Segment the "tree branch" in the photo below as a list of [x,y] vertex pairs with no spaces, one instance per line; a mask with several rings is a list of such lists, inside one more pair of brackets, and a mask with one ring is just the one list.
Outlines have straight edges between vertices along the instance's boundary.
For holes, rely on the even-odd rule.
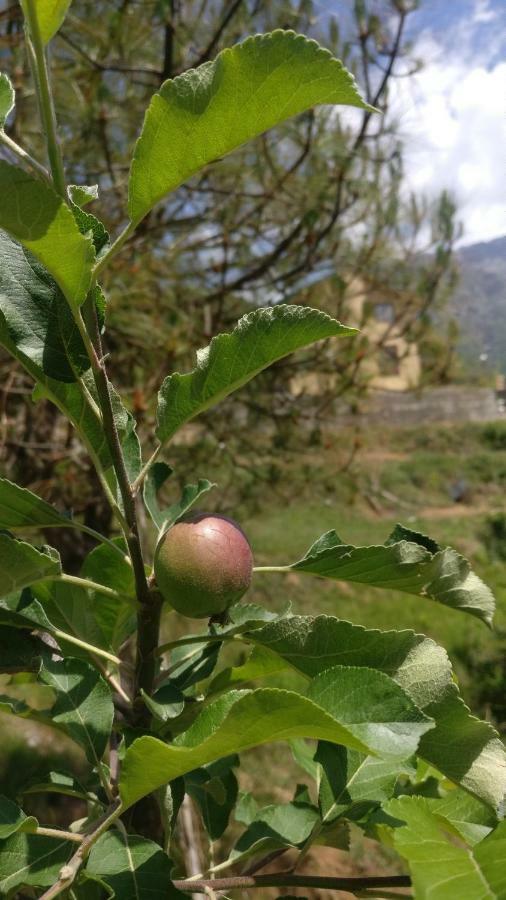
[[319,889],[346,891],[355,893],[370,889],[394,888],[411,887],[411,880],[410,876],[399,876],[346,878],[319,876],[309,874],[303,875],[295,875],[291,873],[275,873],[266,875],[242,875],[219,879],[177,880],[173,882],[176,889],[187,893],[204,892],[209,888],[215,891],[230,891],[239,889],[258,889],[272,887],[294,887],[298,888],[311,887]]

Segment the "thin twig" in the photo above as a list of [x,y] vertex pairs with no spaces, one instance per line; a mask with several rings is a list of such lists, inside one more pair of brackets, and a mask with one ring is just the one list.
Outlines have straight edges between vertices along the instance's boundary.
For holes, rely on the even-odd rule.
[[83,835],[73,832],[46,827],[38,826],[36,830],[36,834],[51,838],[72,841],[80,843],[84,840]]
[[119,817],[122,811],[122,805],[118,802],[110,809],[108,814],[92,832],[84,837],[78,850],[66,865],[64,865],[60,871],[58,881],[41,896],[40,900],[51,900],[68,890],[73,883],[86,859],[92,847],[99,838]]
[[14,154],[22,161],[33,169],[37,175],[42,176],[45,181],[52,186],[52,181],[48,172],[44,166],[42,165],[33,157],[19,145],[8,135],[4,131],[0,129],[0,141]]

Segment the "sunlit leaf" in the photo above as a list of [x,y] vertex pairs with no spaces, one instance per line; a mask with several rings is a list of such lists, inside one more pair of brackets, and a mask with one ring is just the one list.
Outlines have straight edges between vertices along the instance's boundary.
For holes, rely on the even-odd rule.
[[91,284],[91,273],[95,257],[92,241],[81,234],[70,209],[52,189],[23,170],[0,160],[0,192],[2,199],[0,210],[0,226],[32,252],[54,278],[72,307],[77,307],[84,301]]
[[392,834],[395,848],[408,862],[411,872],[417,900],[452,900],[458,897],[478,897],[482,900],[503,900],[506,895],[506,869],[504,862],[506,855],[506,822],[502,822],[494,832],[472,848],[456,838],[451,821],[439,813],[432,811],[428,799],[419,797],[402,797],[391,801],[385,806],[387,813],[405,824],[393,829]]
[[[435,600],[449,607],[470,613],[490,625],[495,607],[494,599],[490,590],[471,569],[469,563],[452,548],[440,549],[435,542],[430,541],[431,549],[427,549],[429,539],[398,527],[383,546],[355,547],[342,542],[335,531],[330,531],[321,536],[300,561],[289,567],[294,570],[336,580],[362,583],[381,588],[389,588]],[[406,541],[405,534],[411,537]]]
[[[64,20],[72,0],[37,0],[34,5],[38,21],[42,41],[45,45],[51,40],[60,28]],[[23,6],[27,0],[21,0]]]
[[159,92],[152,98],[136,148],[131,170],[129,190],[129,215],[136,223],[161,199],[209,163],[219,159],[244,143],[279,123],[318,104],[341,104],[368,108],[360,96],[351,75],[333,55],[314,41],[290,31],[277,30],[270,34],[258,35],[220,53],[216,59],[164,83]]
[[160,441],[167,441],[185,423],[241,387],[269,365],[300,348],[326,338],[354,334],[354,329],[347,328],[323,312],[302,306],[281,305],[256,310],[242,317],[233,332],[215,337],[208,347],[198,352],[196,369],[185,375],[176,373],[167,377],[160,388],[157,416],[157,435]]
[[57,552],[48,547],[41,551],[27,543],[0,532],[0,596],[5,597],[49,576],[58,576],[61,572],[61,563]]
[[492,726],[472,716],[460,697],[446,652],[432,640],[407,630],[383,632],[358,626],[327,616],[310,617],[294,616],[251,632],[247,639],[278,654],[297,670],[310,678],[336,665],[364,666],[383,671],[401,685],[419,707],[436,720],[436,727],[422,736],[417,754],[455,782],[494,808],[501,804],[506,788],[506,757],[503,745]]
[[421,735],[433,726],[433,722],[425,717],[394,682],[378,671],[341,668],[312,680],[308,698],[292,692],[273,689],[260,689],[253,691],[231,691],[206,707],[187,732],[177,737],[171,746],[147,735],[138,739],[127,749],[121,777],[120,790],[124,804],[130,805],[144,795],[182,774],[210,763],[222,757],[271,741],[305,736],[331,741],[385,757],[405,758],[415,751]]

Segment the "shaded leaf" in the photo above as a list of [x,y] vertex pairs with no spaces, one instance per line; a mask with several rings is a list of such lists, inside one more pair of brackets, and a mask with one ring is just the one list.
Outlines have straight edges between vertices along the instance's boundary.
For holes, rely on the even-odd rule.
[[32,593],[29,589],[25,589],[20,593],[15,593],[8,596],[0,598],[0,624],[6,624],[11,625],[17,628],[28,629],[39,628],[43,630],[51,632],[53,627],[46,614],[42,606],[34,597]]
[[35,582],[51,576],[58,576],[61,572],[61,563],[57,552],[48,547],[40,551],[31,545],[0,532],[0,596],[5,597]]
[[38,824],[37,819],[32,816],[28,817],[18,805],[4,796],[0,795],[0,842],[18,832],[35,832]]
[[[384,545],[365,547],[356,547],[342,543],[335,531],[330,531],[321,536],[308,551],[303,559],[289,567],[294,570],[337,580],[362,583],[382,588],[389,588],[435,600],[452,608],[467,612],[491,624],[495,606],[493,595],[489,589],[472,571],[468,562],[454,550],[450,548],[439,550],[434,542],[429,542],[432,549],[427,549],[429,539],[398,526]],[[398,539],[407,534],[419,540]]]
[[114,708],[109,687],[96,670],[83,661],[71,658],[56,661],[45,659],[40,675],[40,680],[51,687],[56,692],[56,701],[51,711],[52,722],[63,729],[78,743],[82,746],[89,761],[94,765],[98,765],[105,751],[111,731],[114,714]]
[[155,462],[149,469],[144,480],[143,489],[143,497],[146,508],[151,518],[159,531],[164,523],[164,511],[160,507],[157,496],[159,491],[173,472],[173,469],[164,462]]
[[319,103],[342,104],[368,108],[359,95],[352,77],[332,55],[313,41],[289,31],[278,30],[270,34],[258,35],[220,53],[216,59],[163,84],[159,92],[152,98],[135,151],[131,169],[129,189],[129,215],[137,223],[160,199],[210,162],[216,160],[275,125]]
[[218,840],[223,834],[228,825],[230,815],[236,803],[238,792],[238,783],[232,768],[239,766],[239,758],[234,755],[219,760],[209,765],[190,772],[185,778],[186,790],[198,805],[202,816],[205,828],[211,840]]
[[145,704],[156,719],[165,723],[172,719],[180,715],[184,708],[185,700],[184,696],[179,688],[171,682],[169,682],[158,689],[150,698],[141,688],[141,694]]
[[208,688],[208,694],[214,693],[225,690],[231,687],[236,687],[258,679],[265,678],[280,672],[288,668],[288,664],[277,655],[261,647],[255,647],[246,661],[242,664],[225,668],[214,677]]
[[40,666],[40,655],[43,645],[35,638],[17,629],[3,625],[0,630],[0,674],[11,674],[19,672],[37,672]]
[[0,895],[9,897],[17,889],[27,886],[41,888],[51,886],[57,879],[61,868],[67,861],[75,848],[69,842],[61,841],[35,834],[23,833],[17,833],[4,841],[0,841]]
[[[51,623],[51,627],[59,630],[95,646],[109,649],[108,643],[95,616],[95,611],[91,592],[79,586],[60,582],[53,582],[33,585],[33,594],[40,603]],[[58,638],[59,644],[63,650],[73,656],[88,660],[89,652],[83,648],[66,643]],[[109,599],[100,597],[107,603]]]
[[87,862],[86,873],[92,876],[97,876],[113,890],[116,900],[129,900],[148,896],[153,900],[175,900],[184,896],[171,885],[170,879],[172,864],[169,858],[157,844],[145,838],[112,830],[103,835],[92,848]]
[[173,650],[172,655],[174,669],[171,674],[170,683],[182,690],[187,688],[209,676],[216,666],[221,645],[217,643],[207,644],[203,649],[188,652],[188,647],[180,647]]
[[279,305],[273,307],[258,309],[242,317],[233,332],[215,337],[208,347],[198,352],[196,369],[185,375],[174,373],[166,378],[159,391],[156,435],[162,443],[175,434],[182,425],[244,385],[267,366],[298,349],[325,338],[354,334],[356,329],[346,328],[323,312],[300,306]]
[[319,742],[314,759],[319,764],[320,772],[318,779],[319,787],[318,801],[322,820],[328,824],[344,814],[349,819],[358,820],[376,806],[392,797],[396,783],[401,773],[412,773],[414,768],[407,763],[399,763],[363,755],[355,751],[324,742]]
[[68,383],[76,381],[77,377],[89,369],[90,364],[87,353],[67,302],[56,282],[29,250],[10,238],[4,231],[0,231],[0,252],[2,259],[0,274],[0,339],[8,348],[11,343],[18,353],[29,360],[47,376]]
[[68,526],[72,524],[71,520],[57,511],[54,507],[30,491],[4,478],[0,478],[0,529],[16,529],[59,526]]
[[238,603],[232,606],[228,610],[228,623],[222,626],[220,625],[215,626],[215,633],[220,634],[233,635],[251,631],[253,629],[262,627],[266,623],[281,620],[291,615],[291,606],[289,601],[278,611],[272,610],[257,604],[249,603]]
[[43,793],[58,794],[73,797],[87,801],[90,799],[90,795],[83,786],[74,776],[61,772],[56,772],[52,771],[43,776],[45,780],[41,780],[39,775],[35,776],[33,780],[29,781],[23,785],[23,795]]
[[126,544],[122,538],[117,538],[112,541],[124,554],[123,558],[108,545],[102,544],[94,548],[85,558],[81,571],[82,577],[114,589],[120,594],[132,597],[132,603],[107,597],[92,591],[88,592],[90,610],[104,637],[107,646],[116,651],[135,628],[136,621],[134,600],[135,596],[135,585],[131,563],[127,553]]
[[15,93],[11,82],[7,75],[3,73],[0,73],[0,130],[4,129],[5,122],[10,112],[14,109],[15,101]]
[[0,192],[2,196],[2,204],[0,208],[0,226],[32,252],[54,278],[72,307],[77,307],[84,301],[91,284],[91,273],[95,257],[92,241],[81,234],[69,208],[53,190],[24,171],[0,160]]
[[293,802],[286,804],[270,805],[257,811],[254,817],[231,851],[229,859],[237,862],[254,855],[267,854],[275,850],[293,847],[302,847],[308,839],[319,820],[318,810],[312,805]]

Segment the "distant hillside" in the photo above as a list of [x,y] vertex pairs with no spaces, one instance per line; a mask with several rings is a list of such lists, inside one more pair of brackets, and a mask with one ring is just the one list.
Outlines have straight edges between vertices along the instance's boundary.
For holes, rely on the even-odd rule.
[[449,302],[448,312],[457,322],[461,331],[460,351],[466,362],[474,367],[479,361],[480,354],[488,354],[487,367],[506,374],[506,236],[491,241],[476,244],[461,248],[458,253],[460,268],[460,281],[455,293]]

